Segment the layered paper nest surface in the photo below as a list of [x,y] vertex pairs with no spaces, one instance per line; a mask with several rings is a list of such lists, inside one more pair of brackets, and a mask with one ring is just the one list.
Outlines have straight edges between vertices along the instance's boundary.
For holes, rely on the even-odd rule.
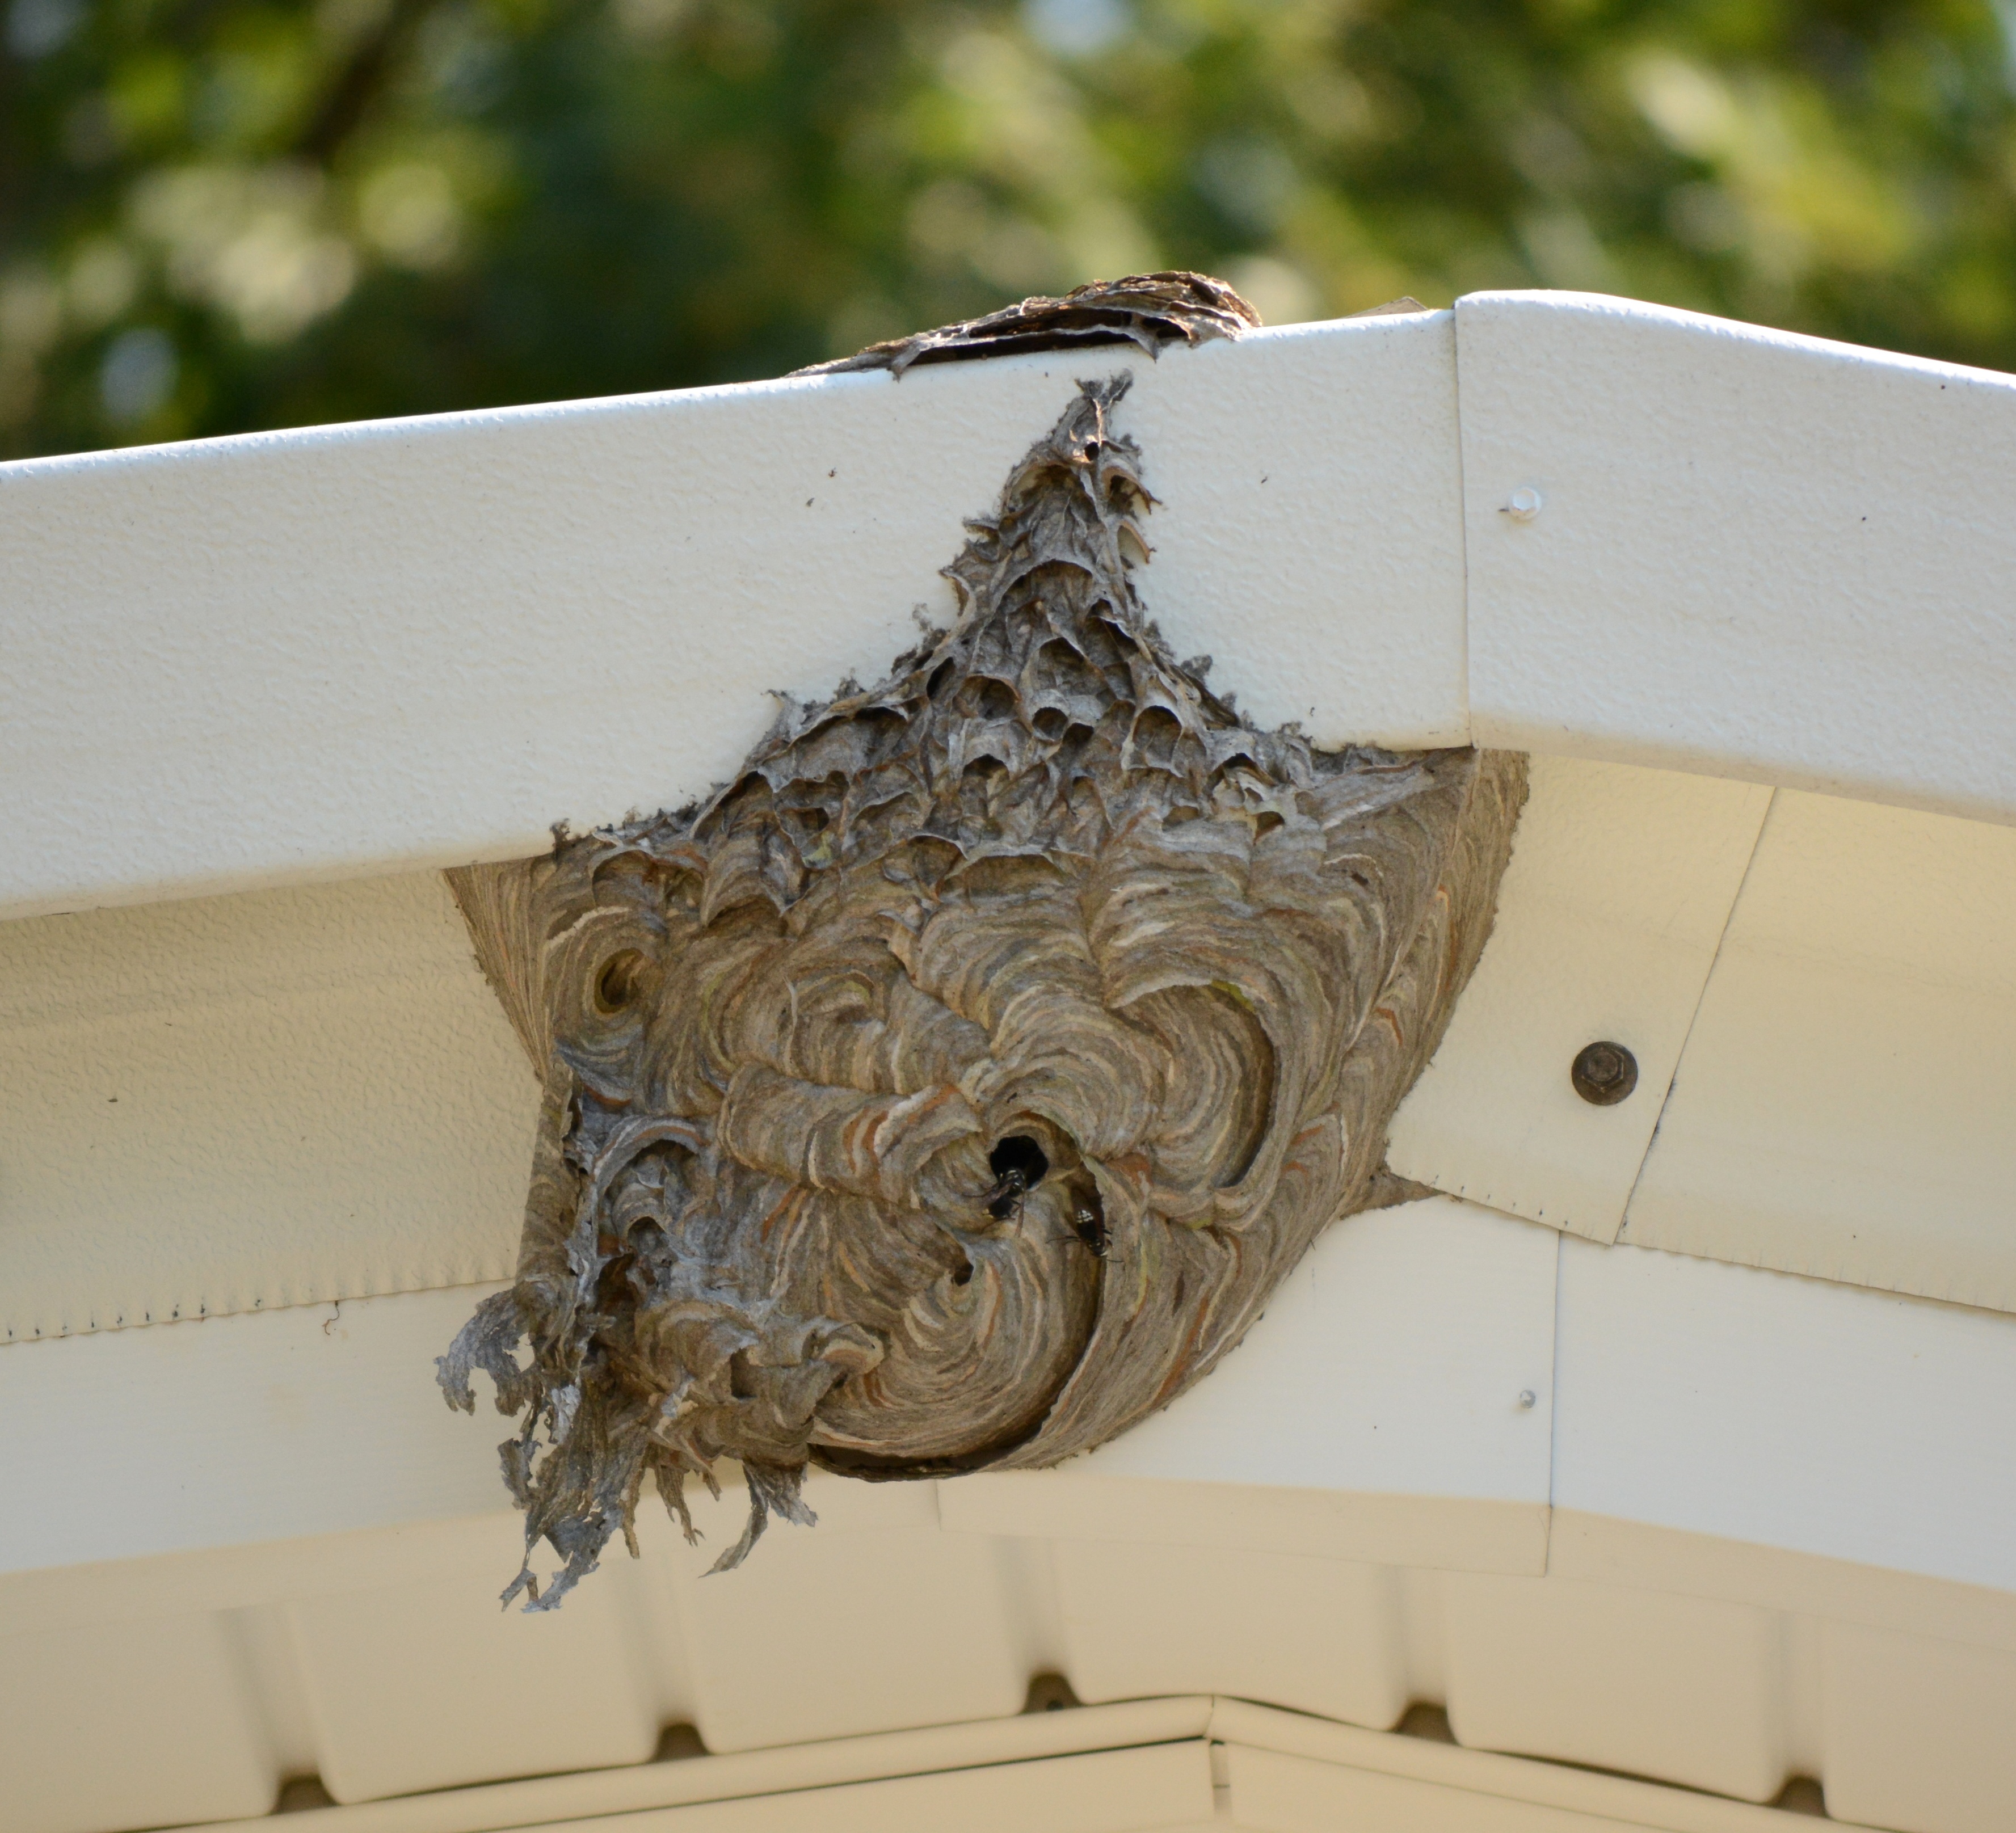
[[1134,589],[1148,496],[1137,447],[1112,426],[1127,378],[1087,385],[1022,462],[951,568],[961,612],[875,687],[787,712],[736,778],[701,806],[563,842],[549,858],[452,874],[483,961],[546,1083],[517,1286],[484,1305],[441,1366],[452,1403],[473,1407],[470,1371],[485,1368],[523,1429],[502,1449],[513,1493],[566,1563],[543,1600],[554,1601],[630,1520],[646,1475],[682,1519],[684,1479],[739,1460],[752,1505],[737,1562],[772,1512],[805,1519],[797,1489],[808,1462],[875,1479],[1049,1465],[1105,1441],[1183,1391],[1234,1345],[1323,1225],[1374,1198],[1390,1115],[1428,1058],[1483,943],[1525,786],[1523,760],[1507,753],[1314,751],[1295,729],[1257,732],[1161,642]]

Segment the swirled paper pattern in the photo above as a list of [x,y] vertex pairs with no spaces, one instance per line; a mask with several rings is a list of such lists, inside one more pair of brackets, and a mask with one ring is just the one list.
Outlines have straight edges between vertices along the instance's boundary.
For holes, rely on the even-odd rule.
[[[549,858],[453,875],[482,959],[546,1082],[517,1285],[483,1306],[441,1365],[451,1402],[472,1407],[471,1368],[487,1368],[523,1430],[502,1448],[508,1482],[527,1516],[527,1565],[508,1591],[553,1602],[630,1522],[646,1475],[682,1520],[685,1480],[739,1460],[751,1505],[736,1564],[773,1511],[799,1520],[807,1464],[885,1479],[1052,1464],[1107,1439],[1180,1393],[1232,1348],[1324,1224],[1373,1199],[1391,1113],[1427,1059],[1482,945],[1525,785],[1522,760],[1506,753],[1315,752],[1295,729],[1255,731],[1162,645],[1135,591],[1148,496],[1137,447],[1111,425],[1125,376],[1084,386],[950,567],[960,614],[874,687],[787,713],[736,778],[700,807],[563,841]],[[564,1562],[542,1596],[528,1560],[542,1536]]]

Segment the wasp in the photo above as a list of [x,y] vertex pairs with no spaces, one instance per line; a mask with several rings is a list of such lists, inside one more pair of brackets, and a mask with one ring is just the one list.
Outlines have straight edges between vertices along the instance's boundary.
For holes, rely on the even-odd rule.
[[1026,1135],[1013,1135],[1002,1141],[989,1154],[988,1166],[997,1181],[980,1199],[988,1214],[996,1221],[1013,1220],[1019,1226],[1027,1195],[1048,1174],[1051,1166],[1037,1140]]
[[1082,1204],[1075,1206],[1071,1219],[1071,1237],[1085,1246],[1096,1259],[1103,1260],[1108,1256],[1111,1235],[1103,1215],[1097,1209]]
[[1019,1168],[1012,1168],[1004,1172],[981,1200],[988,1215],[995,1220],[1013,1220],[1019,1225],[1029,1186],[1025,1173]]
[[[1052,1166],[1036,1140],[1022,1134],[1003,1140],[989,1155],[989,1168],[997,1180],[978,1199],[989,1217],[997,1221],[1023,1222],[1027,1196],[1048,1176]],[[1064,1243],[1077,1242],[1101,1261],[1108,1256],[1110,1233],[1096,1199],[1075,1188],[1070,1191],[1069,1233],[1056,1238]]]

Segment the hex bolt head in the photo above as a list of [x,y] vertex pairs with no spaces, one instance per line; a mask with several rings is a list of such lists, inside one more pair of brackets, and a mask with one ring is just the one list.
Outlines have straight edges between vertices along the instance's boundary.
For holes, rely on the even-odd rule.
[[1512,491],[1501,512],[1519,522],[1530,522],[1536,517],[1545,505],[1540,491],[1531,486],[1520,486]]
[[1627,1048],[1611,1041],[1596,1041],[1584,1047],[1576,1055],[1571,1067],[1571,1079],[1576,1091],[1586,1102],[1600,1106],[1615,1105],[1630,1096],[1637,1084],[1638,1069],[1634,1055]]

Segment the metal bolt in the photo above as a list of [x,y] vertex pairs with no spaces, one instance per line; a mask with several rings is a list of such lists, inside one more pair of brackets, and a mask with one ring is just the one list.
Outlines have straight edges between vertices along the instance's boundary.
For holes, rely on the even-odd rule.
[[1578,1094],[1592,1105],[1607,1107],[1622,1102],[1633,1092],[1638,1079],[1638,1069],[1634,1055],[1621,1044],[1600,1040],[1585,1046],[1575,1056],[1571,1068],[1571,1080]]
[[1537,1395],[1534,1390],[1528,1389],[1521,1391],[1517,1397],[1518,1406],[1522,1410],[1531,1410],[1535,1407],[1537,1401]]
[[1536,517],[1544,505],[1543,498],[1538,490],[1530,486],[1521,486],[1513,490],[1500,512],[1507,514],[1520,522],[1530,522]]

